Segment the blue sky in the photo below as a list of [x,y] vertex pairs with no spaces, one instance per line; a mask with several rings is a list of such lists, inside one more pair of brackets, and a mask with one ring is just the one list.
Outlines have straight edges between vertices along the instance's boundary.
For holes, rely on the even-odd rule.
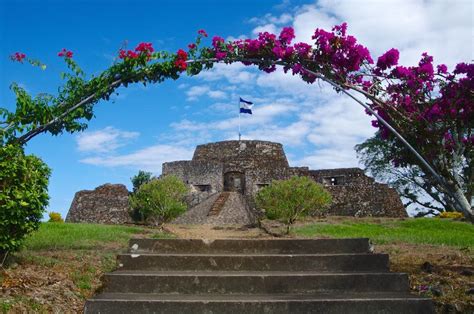
[[[422,52],[426,51],[434,55],[436,63],[446,63],[451,68],[456,62],[473,60],[473,4],[469,1],[282,1],[21,1],[2,0],[0,6],[0,107],[14,108],[15,100],[8,86],[13,82],[19,83],[33,94],[44,92],[54,93],[61,81],[59,74],[65,67],[57,56],[59,50],[66,48],[74,52],[74,58],[88,74],[98,73],[113,62],[118,50],[125,42],[132,48],[141,41],[152,42],[156,49],[174,51],[191,43],[198,29],[205,29],[211,36],[218,35],[228,39],[253,36],[262,31],[278,32],[284,26],[294,26],[299,41],[309,41],[315,27],[326,28],[345,21],[349,23],[349,31],[368,47],[374,57],[393,47],[401,50],[401,63],[408,65],[416,63]],[[41,157],[53,170],[49,189],[51,197],[49,211],[56,211],[65,216],[76,190],[91,189],[105,183],[123,183],[130,187],[130,178],[141,169],[160,174],[162,162],[190,158],[196,144],[237,138],[237,104],[239,96],[255,102],[254,115],[241,117],[243,138],[269,140],[283,143],[291,164],[297,166],[309,166],[315,169],[358,166],[353,146],[374,134],[369,119],[357,105],[320,83],[310,86],[281,71],[270,74],[260,73],[254,69],[236,64],[230,66],[220,65],[198,76],[146,87],[136,85],[120,91],[113,101],[98,104],[88,130],[80,134],[66,134],[56,137],[41,135],[29,142],[27,152]],[[16,51],[21,51],[32,57],[40,59],[48,66],[46,71],[10,62],[9,55]]]

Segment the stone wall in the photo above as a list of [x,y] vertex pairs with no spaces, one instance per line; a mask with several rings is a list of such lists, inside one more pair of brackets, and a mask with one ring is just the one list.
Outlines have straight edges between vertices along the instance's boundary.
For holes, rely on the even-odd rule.
[[125,186],[121,184],[105,184],[93,190],[83,190],[76,193],[66,218],[66,222],[85,223],[121,224],[133,222],[128,212],[130,209],[128,200],[129,192]]
[[366,176],[362,169],[356,168],[342,168],[340,169],[310,170],[308,175],[317,182],[323,185],[331,193],[333,201],[328,214],[333,215],[364,217],[368,216],[379,217],[407,217],[407,213],[396,190],[385,184],[376,183],[373,178]]
[[310,170],[307,174],[317,182],[326,185],[370,185],[374,183],[374,179],[367,176],[362,169],[358,168],[341,168],[337,169]]
[[197,146],[193,157],[193,161],[214,161],[224,163],[226,167],[224,171],[233,171],[234,167],[245,168],[278,167],[289,167],[282,144],[264,141],[223,141],[221,142],[213,143]]
[[384,184],[375,183],[370,186],[359,185],[337,186],[324,186],[331,193],[333,201],[328,213],[330,215],[364,217],[407,217],[407,213],[403,205],[397,192],[393,189]]
[[163,163],[162,170],[162,175],[172,174],[176,176],[189,186],[191,193],[204,192],[208,194],[212,194],[223,189],[223,164],[218,162],[210,161],[193,160],[191,161],[180,161]]

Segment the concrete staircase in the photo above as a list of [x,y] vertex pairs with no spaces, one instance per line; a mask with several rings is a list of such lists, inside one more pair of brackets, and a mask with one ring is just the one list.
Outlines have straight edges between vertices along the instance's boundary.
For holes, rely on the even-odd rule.
[[208,214],[208,216],[218,216],[224,206],[230,195],[230,192],[221,192],[219,196],[213,204]]
[[409,294],[409,282],[406,274],[389,272],[388,255],[371,253],[368,239],[233,239],[211,240],[179,239],[131,239],[130,252],[118,256],[119,270],[105,275],[102,292],[86,302],[85,313],[435,313],[431,300]]

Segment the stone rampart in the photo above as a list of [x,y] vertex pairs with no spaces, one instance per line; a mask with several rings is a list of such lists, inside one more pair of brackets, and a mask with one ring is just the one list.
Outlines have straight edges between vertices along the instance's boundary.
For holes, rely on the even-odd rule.
[[66,222],[85,223],[121,224],[133,222],[128,212],[130,209],[128,200],[129,192],[125,186],[121,184],[105,184],[93,190],[83,190],[76,193],[66,218]]

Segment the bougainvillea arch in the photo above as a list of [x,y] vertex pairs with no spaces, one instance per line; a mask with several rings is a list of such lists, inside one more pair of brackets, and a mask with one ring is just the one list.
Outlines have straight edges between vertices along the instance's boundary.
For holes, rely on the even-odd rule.
[[[367,48],[357,42],[355,37],[347,34],[347,23],[335,27],[330,31],[316,29],[310,43],[299,42],[293,43],[295,36],[292,27],[285,27],[278,36],[267,32],[259,34],[257,38],[226,42],[222,37],[214,36],[210,46],[202,46],[202,41],[209,35],[203,30],[199,30],[197,40],[175,53],[155,51],[151,43],[141,43],[132,50],[120,50],[118,54],[119,61],[97,76],[87,79],[73,59],[73,53],[64,48],[57,54],[64,59],[71,72],[64,74],[65,82],[56,96],[41,94],[34,98],[18,85],[13,84],[12,88],[16,95],[17,105],[15,113],[0,108],[0,113],[3,117],[0,140],[2,145],[12,144],[23,145],[39,134],[46,132],[55,135],[65,131],[70,132],[81,131],[87,127],[86,121],[92,119],[94,104],[101,100],[108,100],[118,87],[136,83],[159,83],[167,79],[178,79],[182,74],[197,75],[203,70],[211,69],[215,63],[240,63],[257,66],[260,70],[271,73],[280,65],[286,73],[299,76],[302,80],[311,84],[318,80],[326,81],[338,92],[345,93],[363,106],[368,114],[375,117],[371,124],[378,129],[377,136],[383,139],[397,139],[393,152],[393,163],[397,165],[416,164],[433,177],[435,183],[444,191],[456,210],[462,211],[466,217],[473,219],[471,200],[474,190],[474,136],[473,132],[474,116],[473,92],[474,88],[474,64],[460,63],[449,73],[446,65],[433,66],[433,57],[424,52],[417,66],[408,67],[398,65],[399,51],[392,48],[374,61]],[[28,58],[25,54],[18,52],[12,55],[12,60],[22,63],[26,61],[44,68],[40,62]],[[366,100],[361,101],[357,94]]]

